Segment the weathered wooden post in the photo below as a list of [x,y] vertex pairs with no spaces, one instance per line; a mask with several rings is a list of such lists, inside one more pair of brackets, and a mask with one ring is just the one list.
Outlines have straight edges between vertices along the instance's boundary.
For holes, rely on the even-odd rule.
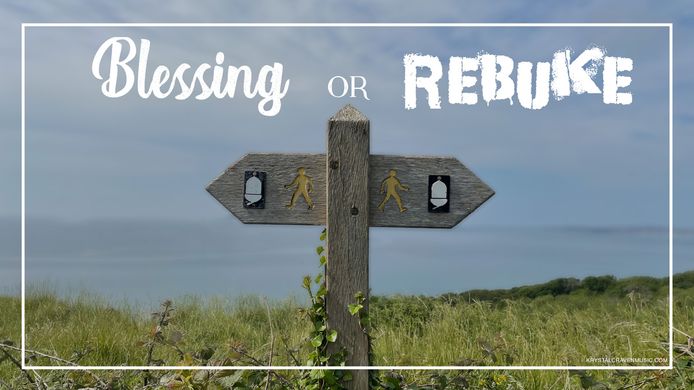
[[[355,302],[355,293],[360,292],[369,297],[369,227],[404,227],[453,228],[493,195],[494,191],[456,159],[451,157],[418,157],[369,155],[370,122],[361,112],[349,105],[344,107],[329,120],[327,132],[327,154],[248,154],[228,168],[208,185],[207,191],[243,223],[327,225],[327,262],[326,277],[328,293],[326,302],[329,327],[338,331],[337,343],[348,351],[347,366],[369,366],[368,336],[363,330],[358,317],[349,314],[348,305]],[[360,390],[368,389],[368,370],[353,371],[349,388]]]
[[[348,350],[346,365],[351,366],[369,366],[369,347],[368,337],[359,322],[359,317],[350,315],[347,309],[348,305],[355,302],[355,294],[360,291],[368,298],[369,214],[368,181],[369,175],[369,149],[370,129],[369,120],[352,106],[345,106],[329,120],[327,135],[327,257],[328,261],[326,269],[327,295],[326,304],[329,328],[337,330],[339,344]],[[352,371],[352,389],[366,389],[368,385],[368,370]]]

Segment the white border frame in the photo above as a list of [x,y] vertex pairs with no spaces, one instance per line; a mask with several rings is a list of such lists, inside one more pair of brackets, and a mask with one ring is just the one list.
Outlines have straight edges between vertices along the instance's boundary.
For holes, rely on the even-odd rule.
[[[673,23],[667,23],[21,23],[21,278],[21,369],[60,370],[240,370],[247,370],[652,370],[673,369]],[[665,366],[324,366],[320,367],[306,366],[33,366],[25,364],[26,352],[25,309],[25,277],[26,233],[25,210],[26,205],[25,170],[25,35],[27,27],[156,27],[160,28],[217,27],[308,27],[312,28],[335,27],[376,27],[380,28],[407,27],[411,28],[428,27],[512,27],[516,28],[529,27],[570,27],[667,28],[669,36],[669,116],[668,209],[669,283],[669,364]]]

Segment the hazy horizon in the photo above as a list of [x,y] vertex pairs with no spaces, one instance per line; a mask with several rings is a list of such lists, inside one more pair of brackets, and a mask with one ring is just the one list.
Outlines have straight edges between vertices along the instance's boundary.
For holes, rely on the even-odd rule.
[[[303,275],[319,272],[315,249],[322,226],[278,226],[244,225],[230,216],[206,221],[141,220],[136,223],[132,219],[68,222],[51,219],[27,220],[27,287],[48,286],[70,295],[85,290],[114,299],[128,298],[133,301],[149,301],[186,295],[264,295],[272,297],[301,296],[300,281]],[[479,288],[492,289],[539,283],[560,277],[579,277],[609,274],[619,277],[636,276],[667,277],[667,227],[650,226],[616,227],[596,226],[467,226],[463,224],[451,230],[371,228],[370,264],[371,288],[376,295],[413,294],[435,295]],[[14,224],[0,217],[0,291],[11,294],[19,288],[19,244],[19,231]],[[677,229],[674,235],[675,273],[694,269],[694,261],[686,261],[694,251],[694,236],[691,230]]]

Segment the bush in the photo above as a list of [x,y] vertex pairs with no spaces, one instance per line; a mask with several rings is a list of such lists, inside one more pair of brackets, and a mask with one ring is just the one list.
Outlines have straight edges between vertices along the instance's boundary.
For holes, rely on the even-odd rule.
[[602,276],[593,276],[587,277],[582,280],[581,285],[588,290],[595,293],[604,293],[605,291],[616,283],[616,278],[611,275],[606,275]]

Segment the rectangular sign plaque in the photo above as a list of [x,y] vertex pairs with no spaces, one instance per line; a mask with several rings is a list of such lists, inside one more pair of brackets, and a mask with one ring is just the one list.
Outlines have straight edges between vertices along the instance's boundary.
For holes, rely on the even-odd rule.
[[428,184],[428,211],[431,213],[448,213],[450,210],[450,192],[451,188],[450,183],[451,178],[447,175],[429,175]]
[[243,207],[247,209],[264,209],[265,205],[265,185],[266,173],[258,171],[245,171],[244,176],[244,184]]

